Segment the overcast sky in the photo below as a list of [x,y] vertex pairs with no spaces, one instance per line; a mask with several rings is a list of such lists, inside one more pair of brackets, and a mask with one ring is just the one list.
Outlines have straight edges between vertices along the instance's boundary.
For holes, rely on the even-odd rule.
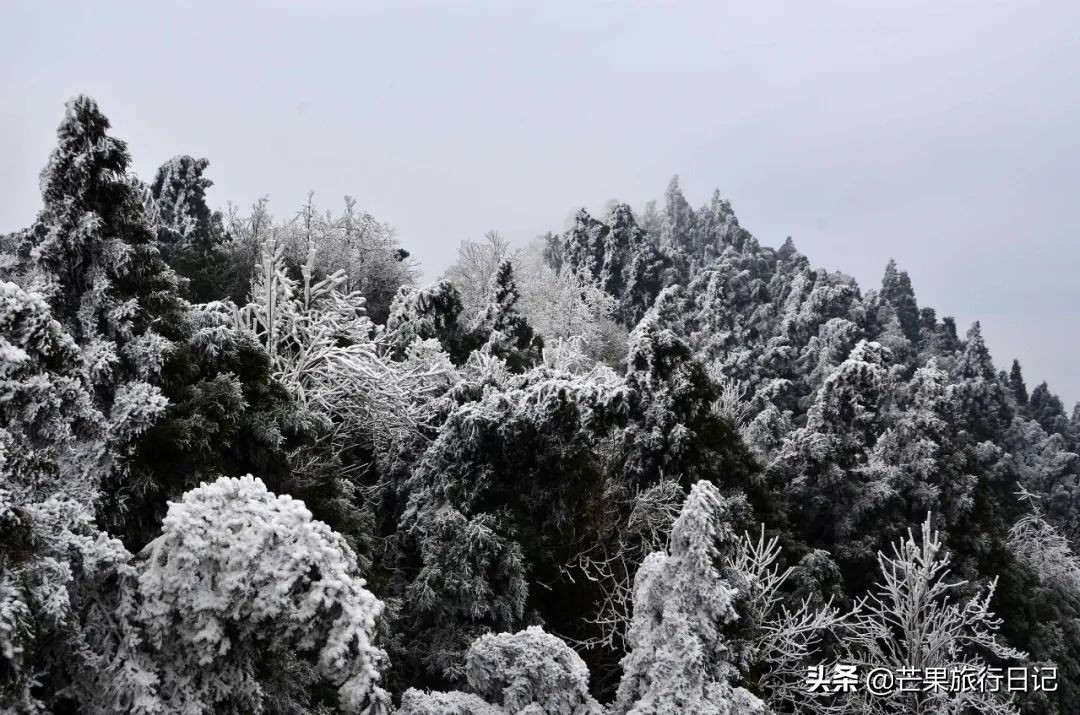
[[518,243],[557,228],[577,206],[599,210],[612,198],[640,207],[678,174],[689,200],[698,206],[717,188],[731,200],[742,223],[766,245],[779,245],[788,234],[815,265],[850,273],[865,287],[876,286],[889,256],[909,271],[919,300],[965,325],[979,318],[999,368],[1019,356],[1031,388],[1044,378],[1069,403],[1080,398],[1080,332],[1080,2],[927,0],[776,2],[496,2],[81,3],[28,1],[0,5],[0,232],[26,226],[41,204],[36,179],[51,149],[65,99],[79,92],[94,96],[134,155],[134,168],[146,179],[167,158],[182,153],[210,158],[211,202],[247,204],[267,193],[277,214],[293,213],[311,189],[321,204],[338,206],[344,194],[393,226],[433,279],[452,261],[457,245],[494,227]]

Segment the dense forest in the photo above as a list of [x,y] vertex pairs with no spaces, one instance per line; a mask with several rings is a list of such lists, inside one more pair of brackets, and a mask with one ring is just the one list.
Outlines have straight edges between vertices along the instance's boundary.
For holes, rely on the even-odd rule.
[[[1079,713],[1080,692],[1080,405],[1069,414],[1045,382],[1028,389],[1018,361],[1000,371],[975,324],[961,333],[953,320],[918,304],[909,276],[890,261],[879,287],[865,290],[843,273],[814,268],[789,239],[776,249],[759,245],[719,194],[695,210],[673,179],[662,201],[636,209],[614,202],[601,218],[580,210],[568,226],[518,248],[496,233],[461,245],[458,261],[432,286],[418,287],[419,266],[388,226],[347,199],[336,211],[308,203],[277,218],[267,202],[215,211],[207,204],[209,161],[178,155],[146,182],[131,172],[129,152],[92,99],[71,99],[41,177],[42,208],[32,226],[2,237],[0,271],[0,711],[20,713],[404,713],[412,715],[743,713]],[[915,690],[874,697],[864,688],[809,688],[806,673],[845,662],[862,668],[974,670],[1015,665],[1057,674],[1050,687]]]

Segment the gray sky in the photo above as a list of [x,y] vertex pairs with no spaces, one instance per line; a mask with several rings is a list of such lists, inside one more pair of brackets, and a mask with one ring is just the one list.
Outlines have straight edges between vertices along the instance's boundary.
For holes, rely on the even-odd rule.
[[1005,2],[987,0],[664,2],[482,2],[80,3],[25,0],[0,6],[0,232],[28,225],[40,204],[36,178],[52,146],[65,99],[81,91],[94,96],[134,154],[135,169],[147,179],[159,163],[180,152],[210,158],[211,202],[247,204],[266,193],[279,216],[295,211],[310,188],[324,207],[351,193],[360,206],[393,225],[433,278],[449,264],[459,243],[495,228],[519,243],[562,225],[570,211],[581,205],[597,210],[614,197],[637,207],[661,194],[673,173],[696,206],[717,188],[731,200],[743,224],[766,245],[779,245],[789,233],[814,264],[850,273],[866,287],[875,286],[890,255],[910,272],[920,303],[957,316],[962,327],[979,318],[999,368],[1019,356],[1031,387],[1046,378],[1068,403],[1080,398],[1078,315],[1080,240],[1080,2]]

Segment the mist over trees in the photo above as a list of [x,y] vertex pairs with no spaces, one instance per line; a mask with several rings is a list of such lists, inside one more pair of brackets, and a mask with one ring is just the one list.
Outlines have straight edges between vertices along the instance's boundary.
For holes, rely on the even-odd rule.
[[[994,362],[977,323],[965,330],[918,302],[910,276],[890,261],[879,287],[864,288],[842,273],[813,267],[789,237],[778,249],[760,245],[719,194],[695,210],[673,179],[662,200],[637,210],[617,202],[601,217],[579,210],[568,228],[516,248],[496,233],[462,245],[458,262],[434,285],[418,286],[419,268],[388,226],[347,197],[337,210],[306,204],[277,218],[264,198],[248,209],[207,205],[213,166],[205,159],[178,155],[145,183],[131,172],[128,150],[92,98],[70,100],[41,178],[42,207],[35,223],[0,240],[0,708],[3,712],[540,714],[755,713],[1080,713],[1080,405],[1069,412],[1045,382],[1029,388],[1021,364]],[[839,663],[898,668],[1056,666],[1056,690],[868,699],[865,692],[810,692],[807,669]]]

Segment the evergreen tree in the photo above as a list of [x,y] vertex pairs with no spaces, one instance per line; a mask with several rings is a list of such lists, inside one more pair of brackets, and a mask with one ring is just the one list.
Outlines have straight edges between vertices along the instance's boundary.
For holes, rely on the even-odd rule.
[[499,266],[492,280],[489,290],[489,301],[479,321],[479,331],[489,334],[485,346],[490,353],[506,360],[510,369],[519,372],[539,362],[543,345],[543,341],[516,308],[519,296],[513,273],[513,267],[510,261],[504,261]]
[[881,295],[895,310],[904,334],[912,343],[917,343],[920,336],[920,316],[919,311],[909,277],[906,271],[898,271],[895,261],[890,259],[886,268],[882,283]]
[[665,285],[665,276],[670,266],[670,260],[659,251],[654,241],[637,224],[629,207],[624,204],[616,204],[610,211],[607,219],[610,226],[612,239],[609,244],[605,261],[605,270],[602,276],[605,289],[619,300],[622,316],[626,325],[632,327],[643,317]]
[[221,479],[186,493],[182,501],[171,505],[160,536],[147,546],[140,561],[138,618],[144,625],[147,647],[157,665],[158,689],[164,703],[179,712],[230,711],[262,712],[272,707],[285,712],[313,706],[313,695],[320,696],[320,680],[337,691],[329,701],[345,712],[358,713],[383,696],[376,686],[385,654],[372,643],[382,607],[355,572],[355,558],[341,537],[313,518],[302,502],[269,493],[261,482],[249,476],[239,479]]
[[844,362],[831,372],[817,392],[807,415],[805,426],[793,432],[778,451],[768,468],[774,479],[784,485],[781,499],[790,504],[792,522],[810,547],[828,549],[847,575],[865,574],[865,567],[872,563],[880,540],[874,527],[894,494],[880,466],[868,460],[884,428],[884,413],[891,391],[888,369],[891,354],[878,343],[861,341]]
[[1037,386],[1031,393],[1029,404],[1031,415],[1048,433],[1059,434],[1066,436],[1070,434],[1069,421],[1060,398],[1049,390],[1048,384],[1044,381]]
[[728,524],[728,505],[715,487],[706,482],[695,483],[672,529],[668,551],[650,554],[641,566],[635,579],[633,617],[629,632],[630,649],[622,663],[624,672],[612,713],[638,715],[693,712],[739,715],[765,711],[762,702],[743,688],[731,685],[739,676],[733,645],[725,638],[724,628],[737,619],[737,589],[723,579],[717,567],[723,550],[734,550],[736,539]]
[[610,294],[618,300],[623,321],[631,328],[645,314],[658,294],[670,282],[671,258],[659,249],[654,239],[639,227],[630,208],[626,204],[616,203],[610,209],[604,222],[594,219],[583,209],[576,214],[574,226],[567,231],[562,238],[559,263]]
[[159,168],[149,188],[156,220],[158,245],[163,257],[176,272],[186,280],[186,295],[196,302],[205,302],[226,297],[224,275],[224,256],[220,245],[226,240],[222,213],[209,210],[204,192],[214,183],[203,175],[209,164],[208,160],[181,155],[171,159]]
[[[81,95],[68,102],[66,114],[58,129],[58,144],[41,176],[44,207],[19,250],[26,267],[24,282],[47,297],[53,314],[69,330],[79,347],[99,404],[109,421],[110,440],[118,454],[124,457],[137,447],[137,438],[162,419],[169,403],[161,388],[164,374],[171,370],[177,357],[177,343],[187,339],[185,305],[179,295],[177,277],[159,256],[139,189],[126,173],[129,159],[125,143],[106,134],[110,125],[93,100]],[[108,479],[109,502],[102,504],[109,520],[118,519],[122,487],[130,490],[129,464],[121,459]]]
[[990,439],[1002,434],[1012,419],[1012,410],[1006,398],[1005,386],[1001,384],[990,355],[982,336],[980,324],[976,321],[969,330],[962,350],[957,357],[952,373],[956,383],[953,387],[958,403],[958,413],[964,426],[978,439]]
[[[147,383],[159,376],[177,338],[182,339],[183,309],[176,276],[160,258],[138,191],[126,174],[129,160],[125,143],[107,134],[109,123],[92,99],[81,95],[68,102],[66,115],[57,132],[59,142],[40,178],[44,205],[21,251],[32,262],[30,285],[47,297],[54,316],[65,324],[80,346],[94,385],[107,410],[112,410],[118,394],[140,395],[145,405],[153,403],[156,389]],[[124,400],[116,409],[130,409],[130,401]]]
[[1008,379],[1013,395],[1018,405],[1023,406],[1027,406],[1029,397],[1019,361],[1014,358],[1011,368]]
[[464,363],[472,351],[477,349],[483,344],[486,337],[462,323],[461,316],[463,306],[459,293],[452,283],[444,279],[429,288],[419,289],[405,286],[401,287],[390,306],[386,329],[397,355],[403,355],[408,345],[416,341],[436,339],[451,358],[458,364]]
[[694,255],[698,246],[696,231],[697,225],[697,216],[683,194],[679,182],[678,176],[673,176],[665,192],[665,200],[659,237],[661,247],[685,261]]
[[8,282],[0,284],[0,711],[33,713],[61,711],[79,704],[108,710],[111,689],[134,697],[139,689],[136,662],[112,674],[109,667],[127,648],[122,634],[110,626],[113,610],[122,611],[127,606],[105,589],[111,582],[125,576],[128,554],[119,543],[99,532],[92,519],[102,477],[111,462],[107,421],[96,408],[77,344],[50,315],[45,300]]
[[407,580],[401,616],[402,646],[393,658],[405,667],[430,674],[436,684],[459,682],[464,651],[472,640],[489,629],[509,630],[519,626],[528,606],[563,633],[582,627],[578,605],[590,596],[589,585],[572,583],[561,568],[574,556],[571,533],[588,542],[602,523],[603,503],[597,503],[605,475],[602,437],[625,420],[626,390],[616,379],[611,385],[539,369],[515,378],[501,390],[478,386],[472,399],[454,405],[403,485],[409,498],[396,531],[402,536],[395,573]]

